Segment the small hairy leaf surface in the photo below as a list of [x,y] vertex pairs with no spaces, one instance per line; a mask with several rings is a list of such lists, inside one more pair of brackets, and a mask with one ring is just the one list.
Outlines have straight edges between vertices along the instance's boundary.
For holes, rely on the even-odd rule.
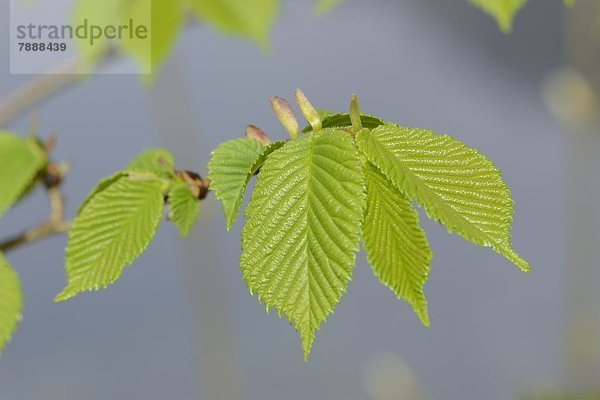
[[4,257],[0,252],[0,352],[11,338],[17,324],[21,317],[21,312],[23,305],[22,293],[18,276]]
[[500,28],[504,32],[511,32],[513,20],[516,14],[525,4],[528,0],[470,0],[471,3],[485,12],[495,18]]
[[500,172],[487,157],[447,135],[436,135],[430,130],[403,127],[395,125],[382,125],[371,131],[363,130],[357,135],[357,141],[360,149],[371,163],[375,165],[401,192],[425,208],[428,215],[473,243],[492,248],[525,271],[529,271],[529,265],[512,249],[510,241],[510,231],[514,211],[509,189],[503,181]]
[[173,187],[169,193],[168,197],[171,213],[172,220],[179,229],[182,236],[185,237],[188,235],[198,216],[200,208],[200,204],[199,199],[192,193],[187,182],[178,181]]
[[159,161],[162,159],[172,167],[174,163],[174,158],[172,154],[169,150],[161,148],[153,148],[144,151],[131,160],[131,161],[125,170],[132,171],[141,171],[150,172],[162,177],[170,177],[171,173],[168,167]]
[[115,282],[120,276],[124,268],[135,260],[146,248],[152,239],[161,219],[164,200],[159,179],[150,177],[144,178],[129,176],[120,176],[96,193],[81,210],[75,219],[69,234],[66,252],[66,269],[69,285],[56,297],[56,301],[67,300],[82,291],[97,290]]
[[0,170],[0,216],[18,200],[24,192],[32,183],[39,171],[43,169],[47,161],[44,153],[40,147],[34,139],[25,139],[11,133],[5,132],[0,132],[0,159],[2,163]]
[[192,6],[195,10],[201,19],[212,25],[223,32],[249,37],[261,45],[266,46],[269,42],[269,31],[279,11],[279,0],[247,0],[243,1],[235,0],[191,0]]
[[208,177],[210,181],[210,189],[215,192],[215,197],[222,202],[222,207],[225,213],[227,229],[231,229],[238,215],[243,199],[246,186],[251,176],[255,171],[255,166],[264,150],[262,144],[255,139],[241,138],[222,143],[213,151],[208,166],[209,170]]
[[425,234],[420,225],[417,211],[413,209],[411,202],[396,188],[387,179],[379,170],[369,163],[363,165],[366,180],[367,194],[367,206],[363,230],[363,240],[368,260],[372,267],[374,272],[383,284],[387,286],[400,298],[409,302],[424,325],[429,326],[429,321],[426,298],[423,292],[423,287],[429,275],[430,261],[432,256]]
[[304,356],[308,357],[314,338],[315,332],[338,303],[350,280],[358,248],[366,197],[363,175],[356,148],[348,133],[332,130],[324,130],[318,134],[311,134],[287,143],[268,157],[259,174],[251,200],[246,210],[247,220],[242,233],[242,252],[240,263],[243,277],[252,293],[257,293],[260,300],[269,308],[275,307],[279,314],[284,314],[297,330],[303,343]]

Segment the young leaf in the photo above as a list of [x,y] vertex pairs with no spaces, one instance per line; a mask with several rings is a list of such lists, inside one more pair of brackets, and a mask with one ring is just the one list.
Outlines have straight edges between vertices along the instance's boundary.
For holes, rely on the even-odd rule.
[[17,324],[21,317],[21,312],[23,305],[22,293],[18,276],[4,257],[0,252],[0,352],[11,338]]
[[[322,128],[347,128],[352,127],[350,115],[346,113],[334,113],[328,110],[318,110],[322,120]],[[366,128],[373,129],[380,125],[384,124],[385,122],[379,118],[371,115],[361,114],[361,122],[363,127]],[[312,127],[310,125],[302,129],[302,132],[307,133],[312,131]]]
[[363,166],[366,181],[367,195],[367,206],[363,230],[363,239],[368,261],[381,282],[390,288],[397,296],[409,302],[424,325],[429,326],[429,321],[426,298],[423,292],[423,286],[428,278],[430,267],[430,262],[432,255],[424,232],[420,226],[417,211],[413,209],[411,202],[387,180],[385,176],[371,164],[367,162]]
[[349,133],[331,130],[325,130],[318,134],[311,134],[289,142],[268,157],[260,172],[250,203],[246,209],[247,220],[242,233],[242,252],[240,263],[243,277],[252,293],[256,292],[268,308],[275,307],[279,314],[284,314],[299,332],[302,341],[305,358],[309,355],[316,331],[338,303],[350,279],[355,261],[355,253],[359,248],[360,233],[366,199],[363,173],[360,167],[357,152]]
[[[211,182],[210,187],[217,199],[221,200],[226,219],[226,226],[229,231],[233,225],[239,212],[243,199],[246,185],[252,175],[261,165],[267,155],[261,143],[254,139],[241,138],[221,143],[213,152],[208,166],[209,170],[208,178]],[[273,144],[266,148],[271,151],[278,146]]]
[[506,33],[511,31],[513,19],[516,14],[525,4],[528,0],[470,0],[471,3],[485,12],[495,18],[501,30]]
[[172,167],[174,163],[174,159],[171,152],[162,148],[151,148],[141,153],[131,160],[131,161],[125,170],[132,171],[141,171],[150,172],[162,177],[171,177],[171,172],[167,166],[159,160],[161,159]]
[[285,145],[286,141],[277,141],[271,143],[264,147],[263,151],[259,156],[254,163],[252,167],[252,174],[258,173],[260,169],[264,164],[268,156],[275,151],[284,145]]
[[476,244],[490,247],[502,255],[525,271],[529,271],[529,265],[512,249],[510,241],[510,230],[514,211],[509,189],[503,181],[500,172],[487,157],[447,135],[437,135],[428,130],[390,125],[382,125],[371,131],[363,130],[357,136],[357,142],[361,151],[398,189],[412,200],[416,199],[419,205],[423,206],[430,217],[443,223],[449,231],[453,231]]
[[35,140],[31,139],[24,139],[14,134],[0,131],[0,160],[2,160],[2,165],[0,169],[0,216],[18,200],[23,193],[30,185],[40,170],[42,170],[47,162],[45,154]]
[[179,229],[182,236],[186,237],[189,233],[198,216],[200,208],[200,203],[198,197],[195,196],[190,189],[188,183],[179,180],[170,191],[168,197],[171,212],[172,220]]
[[97,185],[88,195],[84,201],[80,206],[77,212],[78,216],[81,212],[87,205],[97,194],[106,189],[122,178],[127,177],[128,173],[124,171],[119,171],[109,176],[102,179]]
[[236,0],[191,0],[192,6],[200,18],[223,32],[239,35],[246,36],[254,40],[260,45],[265,46],[269,44],[269,31],[279,11],[279,0],[246,0],[242,1]]
[[120,176],[111,183],[107,183],[104,189],[96,193],[85,205],[75,219],[69,234],[66,252],[66,270],[68,277],[68,286],[56,297],[55,301],[64,301],[83,291],[97,290],[115,282],[120,276],[124,268],[135,260],[147,247],[154,235],[162,216],[164,199],[159,177]]

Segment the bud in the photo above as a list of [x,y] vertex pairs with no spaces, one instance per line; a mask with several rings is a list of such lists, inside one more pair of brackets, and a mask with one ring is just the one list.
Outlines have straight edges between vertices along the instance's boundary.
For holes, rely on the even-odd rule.
[[295,93],[296,100],[303,114],[306,119],[311,125],[314,132],[320,131],[322,127],[322,122],[319,115],[317,111],[310,102],[303,92],[298,88]]
[[265,132],[259,128],[253,125],[249,125],[246,127],[245,134],[246,138],[250,139],[254,139],[258,141],[265,146],[270,145],[271,141]]
[[269,98],[273,109],[282,124],[289,133],[292,139],[297,139],[299,135],[299,126],[293,110],[290,104],[285,99],[278,97],[273,96]]
[[362,125],[358,100],[357,94],[353,94],[351,100],[349,113],[352,124],[352,128],[355,133],[362,129]]

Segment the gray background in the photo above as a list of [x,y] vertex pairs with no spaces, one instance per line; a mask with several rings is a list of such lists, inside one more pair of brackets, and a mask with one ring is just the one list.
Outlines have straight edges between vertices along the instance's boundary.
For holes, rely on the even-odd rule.
[[[226,398],[210,392],[211,377],[242,388],[244,399],[323,399],[340,400],[376,398],[368,391],[370,371],[382,367],[392,387],[410,378],[419,380],[428,399],[509,399],[525,392],[558,385],[564,376],[562,363],[565,311],[565,218],[564,196],[566,135],[541,101],[540,84],[546,73],[564,64],[562,2],[533,0],[518,17],[513,35],[501,35],[493,21],[461,0],[346,1],[325,18],[313,18],[308,1],[286,1],[273,33],[274,49],[266,55],[249,42],[219,35],[208,28],[196,27],[186,32],[152,90],[134,76],[96,76],[40,105],[41,132],[59,134],[56,158],[72,161],[74,169],[65,185],[70,216],[93,185],[145,147],[172,143],[183,167],[203,172],[211,150],[218,142],[240,136],[246,123],[256,123],[276,138],[285,135],[269,109],[267,97],[274,94],[291,97],[296,86],[303,88],[317,106],[344,111],[352,92],[358,92],[363,110],[403,124],[430,128],[451,134],[490,156],[501,169],[517,203],[513,236],[516,249],[535,267],[532,274],[523,274],[497,254],[468,243],[428,220],[423,220],[434,254],[431,277],[425,288],[430,304],[432,328],[423,328],[408,305],[398,300],[376,281],[361,253],[348,293],[318,335],[310,362],[304,363],[297,334],[275,314],[269,314],[249,295],[238,270],[240,222],[227,234],[219,207],[212,198],[204,203],[197,233],[183,243],[173,226],[164,223],[149,249],[112,288],[56,305],[51,300],[64,284],[62,236],[9,254],[23,281],[27,304],[17,334],[0,359],[0,398],[10,400],[49,399],[200,399]],[[44,197],[39,192],[0,220],[0,238],[36,223],[48,213]],[[9,74],[7,59],[0,66],[0,94],[5,95],[28,78]],[[3,54],[8,54],[8,1],[1,4],[0,45]],[[8,127],[23,132],[28,126],[25,118]]]

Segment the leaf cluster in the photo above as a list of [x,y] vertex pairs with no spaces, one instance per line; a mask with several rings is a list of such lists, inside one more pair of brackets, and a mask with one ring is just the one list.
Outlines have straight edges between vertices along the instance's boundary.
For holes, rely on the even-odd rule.
[[423,287],[429,275],[431,252],[413,203],[423,208],[428,216],[443,224],[447,229],[478,245],[492,248],[526,272],[530,267],[512,248],[510,242],[513,202],[499,171],[487,157],[447,135],[438,135],[429,130],[404,127],[373,116],[359,114],[357,100],[353,97],[350,114],[339,114],[314,110],[301,92],[296,92],[300,107],[311,125],[299,137],[295,118],[288,103],[278,98],[272,98],[274,109],[293,139],[275,146],[262,144],[253,139],[238,139],[221,144],[213,153],[209,164],[211,188],[222,202],[228,228],[232,226],[240,209],[248,179],[258,170],[257,181],[245,212],[246,219],[242,234],[241,273],[249,288],[268,309],[274,308],[288,319],[299,333],[306,359],[313,344],[315,332],[332,312],[346,290],[351,277],[361,240],[375,275],[399,297],[410,303],[423,324],[430,325]]

